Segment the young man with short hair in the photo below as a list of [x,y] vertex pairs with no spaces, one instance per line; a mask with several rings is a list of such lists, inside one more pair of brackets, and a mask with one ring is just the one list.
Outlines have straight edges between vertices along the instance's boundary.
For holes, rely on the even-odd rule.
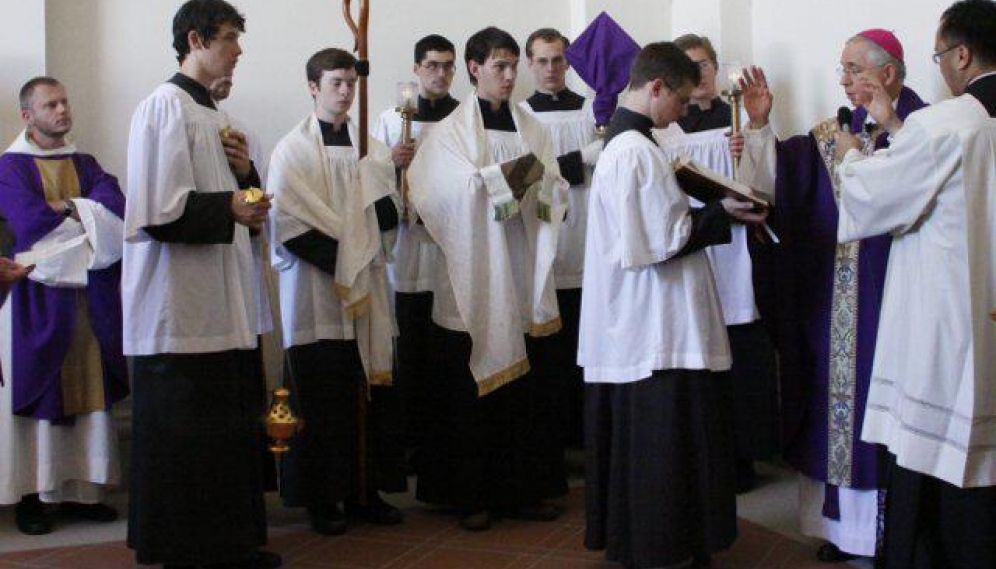
[[441,282],[435,291],[432,315],[439,359],[438,409],[428,429],[417,465],[419,500],[460,508],[463,528],[474,531],[490,528],[493,514],[505,513],[525,518],[548,520],[557,517],[556,509],[542,501],[567,491],[558,434],[534,427],[533,417],[544,412],[535,377],[531,375],[526,336],[539,337],[555,333],[560,326],[552,275],[558,233],[566,208],[566,182],[560,177],[548,133],[532,116],[510,102],[517,74],[519,47],[508,33],[493,27],[476,32],[467,42],[464,58],[476,92],[438,125],[419,150],[410,167],[411,203],[442,252]]
[[[283,462],[282,493],[286,506],[306,506],[314,531],[331,536],[346,531],[346,515],[360,516],[380,525],[401,523],[401,511],[381,499],[378,491],[397,492],[406,490],[403,448],[396,435],[401,417],[397,397],[391,387],[394,326],[390,311],[381,234],[398,226],[398,212],[393,197],[397,183],[388,148],[373,140],[368,155],[361,160],[358,153],[359,132],[349,116],[357,82],[356,59],[344,50],[329,47],[314,54],[305,65],[308,89],[314,101],[313,112],[280,140],[273,152],[269,170],[269,187],[276,199],[271,227],[273,265],[279,272],[281,313],[289,377],[306,428],[291,442],[291,452]],[[361,401],[368,407],[364,418],[357,414]],[[360,436],[365,440],[366,456],[361,456]]]
[[231,76],[242,52],[239,42],[246,19],[224,0],[190,0],[181,6],[173,19],[173,40],[180,71],[139,104],[132,118],[128,157],[128,202],[125,215],[124,275],[122,281],[125,353],[133,356],[133,414],[128,543],[141,564],[163,563],[170,569],[216,564],[249,569],[274,568],[281,564],[280,556],[257,549],[267,541],[261,465],[258,452],[263,397],[253,359],[256,348],[259,286],[250,240],[267,219],[269,200],[254,201],[248,189],[260,184],[242,133],[229,131],[227,117],[216,109],[208,88],[219,78]]
[[724,321],[704,247],[729,241],[732,221],[760,222],[765,214],[750,213],[752,205],[727,198],[693,209],[678,185],[669,162],[651,134],[652,127],[663,128],[684,114],[691,90],[699,80],[699,68],[674,44],[664,42],[646,45],[633,60],[626,98],[611,120],[591,188],[578,359],[586,380],[586,547],[606,550],[606,558],[637,569],[709,562],[709,557],[729,548],[737,534],[734,478],[733,387],[729,376],[730,356]]
[[582,446],[583,422],[583,372],[577,365],[577,340],[581,301],[588,199],[591,175],[603,144],[596,133],[591,101],[569,89],[565,83],[569,67],[565,53],[571,42],[556,29],[544,28],[533,32],[526,41],[525,48],[529,68],[537,87],[536,93],[519,104],[548,128],[561,175],[571,184],[568,194],[568,212],[558,239],[557,256],[554,262],[554,278],[559,309],[563,326],[559,332],[541,341],[546,345],[537,350],[538,357],[531,362],[534,370],[548,388],[545,392],[551,428],[560,430],[563,444],[576,447]]
[[[433,368],[431,355],[434,350],[431,331],[432,292],[440,276],[439,248],[413,215],[398,226],[388,270],[390,284],[394,291],[395,312],[398,324],[396,384],[404,405],[406,445],[416,452],[421,443],[434,401],[431,384],[438,370]],[[400,178],[414,156],[418,145],[440,121],[450,114],[459,102],[450,95],[450,88],[456,71],[455,48],[451,41],[440,35],[432,34],[422,38],[415,44],[413,72],[417,78],[418,90],[415,112],[412,118],[411,133],[414,142],[402,142],[402,118],[394,107],[381,113],[372,135],[392,149],[392,157]]]

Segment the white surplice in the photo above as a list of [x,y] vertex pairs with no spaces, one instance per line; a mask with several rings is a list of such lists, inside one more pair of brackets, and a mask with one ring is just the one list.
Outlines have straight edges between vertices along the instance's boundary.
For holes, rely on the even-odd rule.
[[[584,165],[585,183],[571,186],[568,195],[568,212],[560,231],[558,239],[558,250],[554,265],[555,284],[557,289],[575,289],[581,287],[583,279],[585,240],[589,194],[593,167]],[[596,139],[595,122],[590,99],[586,99],[582,108],[575,111],[563,111],[533,112],[527,100],[520,102],[520,106],[545,125],[550,133],[554,154],[558,156],[583,149]]]
[[[272,262],[279,273],[281,312],[285,348],[319,341],[356,339],[368,381],[372,384],[386,384],[391,382],[392,344],[395,328],[388,303],[384,255],[374,204],[383,197],[394,195],[396,185],[389,150],[376,140],[372,140],[368,155],[361,161],[356,147],[325,147],[317,117],[312,114],[277,143],[270,162],[269,189],[274,194],[270,225]],[[284,247],[282,243],[315,229],[337,240],[338,248],[334,278],[311,264],[299,259]],[[352,141],[360,139],[355,125],[350,119],[346,124]]]
[[257,346],[259,283],[251,247],[249,229],[235,223],[232,243],[209,245],[157,242],[143,228],[171,223],[182,216],[190,192],[208,193],[238,190],[238,185],[228,163],[218,132],[229,124],[228,117],[219,111],[199,105],[179,87],[166,82],[140,103],[132,118],[129,142],[122,291],[125,327],[124,350],[129,356],[175,353],[207,353],[238,349],[252,349]]
[[625,131],[611,140],[602,153],[595,170],[590,199],[580,329],[578,363],[584,370],[586,383],[628,383],[651,377],[654,371],[676,369],[723,371],[730,369],[731,359],[722,309],[706,253],[702,250],[679,258],[673,258],[689,240],[692,228],[689,199],[680,189],[667,157],[658,145],[637,131]]
[[910,114],[887,148],[865,159],[857,152],[848,152],[841,167],[839,240],[848,241],[885,233],[894,235],[888,266],[870,390],[862,435],[863,440],[886,445],[901,467],[933,476],[963,488],[996,485],[996,247],[996,122],[973,96],[967,94]]
[[[760,315],[755,302],[752,263],[748,247],[748,234],[746,225],[737,223],[731,226],[731,243],[711,246],[705,249],[711,264],[722,306],[725,323],[729,325],[747,324],[758,320]],[[702,165],[726,177],[733,178],[733,160],[728,148],[727,128],[708,130],[690,134],[683,133],[675,122],[670,129],[656,129],[653,134],[669,159],[687,156]],[[690,197],[693,207],[701,207],[701,203]]]
[[[388,265],[388,277],[394,291],[405,293],[432,292],[435,287],[437,280],[444,271],[441,265],[441,254],[437,245],[431,239],[423,226],[413,222],[399,224],[396,237]],[[402,132],[401,117],[397,111],[390,109],[381,114],[371,135],[388,147],[392,147],[400,143]],[[411,126],[413,138],[418,146],[438,123],[432,122],[413,121]]]
[[[446,328],[468,332],[472,341],[470,367],[482,396],[528,372],[524,335],[545,336],[561,328],[552,271],[558,235],[566,210],[568,184],[561,178],[547,130],[519,106],[509,105],[517,132],[486,131],[476,93],[460,104],[424,141],[410,167],[411,202],[443,254],[448,280],[435,293],[432,319]],[[500,162],[532,152],[544,163],[543,179],[529,188],[521,202],[516,202],[500,170]]]

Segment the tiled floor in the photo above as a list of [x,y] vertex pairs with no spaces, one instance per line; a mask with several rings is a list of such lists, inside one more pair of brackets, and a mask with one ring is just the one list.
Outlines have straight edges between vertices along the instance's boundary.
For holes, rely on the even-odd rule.
[[[299,512],[273,507],[269,549],[283,554],[287,569],[596,569],[616,569],[617,565],[603,562],[601,553],[587,551],[582,547],[583,524],[583,501],[581,488],[574,488],[561,503],[564,513],[558,521],[545,523],[499,520],[489,532],[469,533],[459,529],[454,516],[428,510],[409,501],[405,507],[406,521],[402,526],[386,527],[357,524],[343,537],[321,537],[309,531]],[[782,534],[741,518],[739,539],[728,555],[729,566],[736,568],[795,569],[833,567],[815,562],[813,555],[815,545]],[[131,569],[136,567],[132,553],[119,541],[0,553],[0,569]],[[765,485],[769,490],[781,482],[775,478]]]

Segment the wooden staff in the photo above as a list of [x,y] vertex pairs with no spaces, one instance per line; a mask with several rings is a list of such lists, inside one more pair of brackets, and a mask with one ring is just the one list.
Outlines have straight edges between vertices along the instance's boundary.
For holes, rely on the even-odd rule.
[[[367,78],[369,74],[368,45],[369,0],[359,0],[359,24],[353,18],[351,8],[352,0],[343,0],[343,16],[354,37],[354,49],[359,57],[356,67],[359,80],[359,134],[360,142],[359,155],[361,159],[366,156],[368,147],[368,107]],[[358,501],[362,506],[367,504],[367,437],[366,430],[368,390],[365,380],[358,385],[357,412],[357,452],[359,456],[358,463]]]
[[357,71],[359,78],[359,94],[360,116],[359,132],[360,136],[360,157],[363,158],[367,153],[368,111],[367,78],[369,74],[368,45],[369,0],[359,0],[359,25],[353,19],[351,9],[352,0],[343,0],[343,12],[345,20],[354,37],[354,50],[358,55]]

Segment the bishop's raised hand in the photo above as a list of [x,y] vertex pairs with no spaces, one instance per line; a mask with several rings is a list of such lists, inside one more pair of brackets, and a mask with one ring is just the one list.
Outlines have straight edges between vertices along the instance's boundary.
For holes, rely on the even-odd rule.
[[749,117],[751,127],[757,129],[767,125],[773,104],[773,95],[769,89],[766,77],[762,68],[755,66],[744,68],[739,82],[743,95],[743,106]]

